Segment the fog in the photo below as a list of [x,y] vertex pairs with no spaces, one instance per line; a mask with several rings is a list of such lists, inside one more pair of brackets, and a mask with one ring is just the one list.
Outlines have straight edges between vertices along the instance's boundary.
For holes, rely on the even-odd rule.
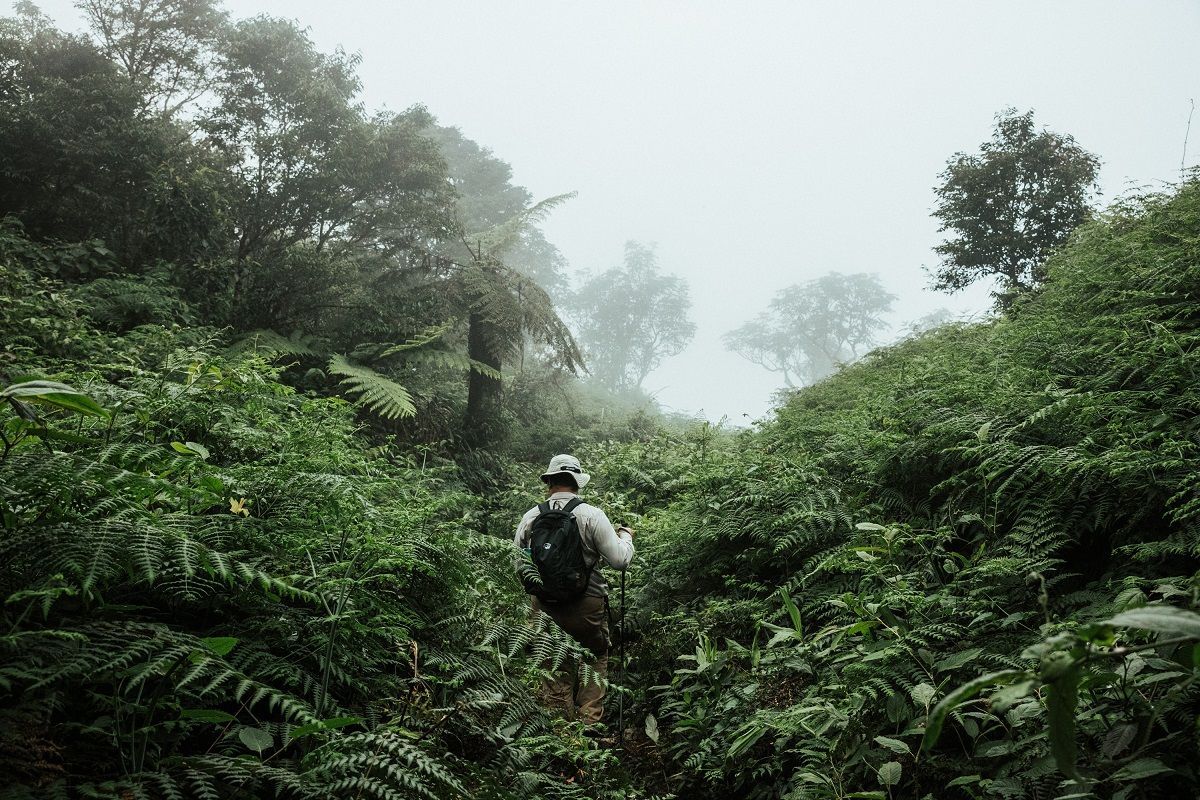
[[[779,289],[832,271],[877,273],[898,299],[892,319],[894,328],[942,306],[964,315],[983,315],[990,304],[986,285],[952,297],[926,290],[939,236],[930,212],[937,175],[954,151],[972,150],[989,137],[995,113],[1007,107],[1035,110],[1038,124],[1072,136],[1102,159],[1101,188],[1105,202],[1134,187],[1162,185],[1179,177],[1191,99],[1200,95],[1200,4],[1193,2],[802,3],[318,2],[307,0],[236,0],[225,5],[236,18],[264,13],[298,19],[322,48],[359,52],[365,105],[400,110],[418,103],[513,165],[514,179],[540,197],[577,190],[578,197],[554,213],[543,229],[569,260],[575,281],[620,263],[626,239],[656,243],[662,270],[683,275],[690,283],[698,332],[690,347],[649,376],[646,386],[666,408],[742,423],[765,414],[781,378],[724,350],[720,336],[762,310]],[[38,4],[68,30],[83,27],[69,1]],[[1199,120],[1185,162],[1195,164],[1200,154]]]

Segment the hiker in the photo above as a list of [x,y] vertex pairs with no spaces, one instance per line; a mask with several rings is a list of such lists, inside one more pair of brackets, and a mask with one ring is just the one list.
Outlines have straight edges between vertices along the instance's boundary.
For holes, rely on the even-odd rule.
[[598,730],[603,711],[604,685],[610,641],[608,621],[608,588],[598,564],[601,558],[614,569],[625,571],[634,554],[633,530],[624,526],[615,529],[601,509],[583,502],[578,495],[591,479],[573,455],[555,455],[541,479],[547,486],[548,500],[526,512],[516,529],[515,542],[519,550],[515,566],[519,578],[531,595],[534,612],[543,611],[564,631],[595,655],[594,668],[597,680],[576,684],[571,672],[564,670],[547,680],[543,688],[548,706],[559,708],[569,720],[576,716],[592,730]]

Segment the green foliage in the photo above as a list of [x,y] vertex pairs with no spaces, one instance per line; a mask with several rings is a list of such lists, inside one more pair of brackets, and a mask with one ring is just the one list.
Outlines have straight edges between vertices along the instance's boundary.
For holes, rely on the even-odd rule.
[[[373,414],[372,433],[438,443],[440,451],[503,447],[508,425],[503,402],[504,381],[531,361],[574,372],[582,356],[548,291],[562,291],[564,259],[536,227],[568,194],[538,202],[513,181],[509,165],[452,128],[440,127],[423,108],[370,114],[360,103],[356,56],[321,52],[299,23],[267,16],[235,20],[209,0],[88,0],[79,4],[93,35],[67,35],[29,6],[0,21],[0,54],[9,67],[0,86],[0,165],[9,179],[0,190],[0,214],[42,246],[19,252],[24,267],[71,283],[82,313],[115,335],[151,325],[209,325],[241,331],[301,331],[309,350],[327,355],[317,362],[306,351],[284,379],[293,386],[334,394],[350,389]],[[421,330],[441,330],[438,346],[383,351]]]
[[[0,767],[3,797],[638,798],[653,790],[687,798],[1147,798],[1195,796],[1200,627],[1200,498],[1196,486],[1200,408],[1193,354],[1200,352],[1200,184],[1125,202],[1081,227],[1095,161],[1066,138],[1034,131],[1029,115],[1001,117],[995,142],[949,165],[938,216],[962,238],[944,245],[946,289],[998,273],[1010,315],[981,325],[941,324],[789,396],[773,421],[752,432],[667,424],[647,398],[578,386],[579,347],[558,314],[564,260],[534,224],[565,196],[535,204],[502,160],[420,110],[369,116],[359,104],[355,57],[320,52],[297,24],[266,17],[231,22],[204,0],[88,0],[96,39],[63,34],[27,6],[0,25],[0,168],[0,442]],[[595,501],[640,532],[625,664],[608,698],[625,698],[628,745],[619,756],[540,708],[535,687],[554,668],[594,678],[589,655],[542,616],[533,620],[510,573],[511,525],[528,506],[546,452],[584,449]],[[858,357],[891,300],[869,276],[833,276],[783,293],[764,319],[732,338],[752,356],[809,382]],[[690,335],[679,325],[640,334],[642,352],[614,357],[613,384],[637,385],[667,338]],[[672,320],[654,303],[634,314],[648,324]],[[629,268],[654,278],[645,252]]]
[[84,0],[78,4],[101,43],[106,56],[121,66],[124,76],[143,98],[144,111],[153,110],[166,117],[172,116],[197,99],[203,92],[218,41],[226,31],[226,19],[214,0],[155,0],[151,2],[132,2],[128,0]]
[[341,383],[349,393],[358,395],[357,402],[385,419],[391,419],[410,416],[416,413],[416,408],[408,391],[398,384],[366,366],[354,363],[340,355],[334,355],[329,361],[328,370],[335,375],[343,376]]
[[0,89],[0,169],[6,177],[0,185],[0,215],[18,215],[33,236],[77,242],[100,238],[130,267],[139,269],[161,258],[201,258],[221,225],[219,200],[212,196],[207,155],[185,146],[186,134],[170,120],[143,114],[143,96],[90,40],[57,32],[52,27],[22,25],[13,20],[0,20],[0,59],[7,65]]
[[935,248],[943,260],[935,275],[935,288],[946,291],[957,291],[983,278],[997,278],[998,287],[994,294],[1000,307],[1009,307],[1017,295],[1040,286],[1046,278],[1046,259],[1065,242],[1072,231],[1088,217],[1100,159],[1077,145],[1071,136],[1035,129],[1032,110],[1023,114],[1010,109],[998,115],[992,140],[983,144],[978,154],[955,153],[940,177],[943,183],[936,189],[938,201],[934,214],[951,237]]
[[[0,768],[7,778],[3,796],[109,796],[224,797],[234,786],[247,796],[440,798],[512,798],[536,788],[539,797],[631,796],[608,754],[541,710],[534,690],[545,668],[575,663],[586,677],[588,655],[543,618],[530,624],[509,573],[508,544],[477,532],[478,501],[456,487],[454,467],[436,458],[417,463],[393,447],[376,448],[357,435],[352,408],[343,400],[300,395],[284,384],[259,350],[230,351],[214,332],[147,325],[119,335],[91,327],[66,286],[33,276],[17,258],[1,272],[15,301],[52,325],[5,313],[0,338],[20,345],[6,351],[5,368],[23,377],[0,387],[4,450],[0,457],[0,698]],[[439,341],[441,331],[427,331],[398,346],[377,347],[397,359]],[[273,345],[302,351],[308,345],[299,337]],[[46,340],[58,343],[53,355],[40,350]]]
[[1196,413],[1200,406],[1189,355],[1199,346],[1200,185],[1192,182],[1167,195],[1129,200],[1077,231],[1070,245],[1050,260],[1045,288],[1004,318],[976,326],[947,325],[876,353],[797,394],[761,430],[709,439],[701,433],[601,448],[591,458],[605,504],[640,518],[633,661],[640,685],[633,714],[651,714],[672,790],[689,797],[1014,797],[1146,798],[1193,796],[1200,781],[1195,768],[1200,592],[1200,502],[1195,498]]

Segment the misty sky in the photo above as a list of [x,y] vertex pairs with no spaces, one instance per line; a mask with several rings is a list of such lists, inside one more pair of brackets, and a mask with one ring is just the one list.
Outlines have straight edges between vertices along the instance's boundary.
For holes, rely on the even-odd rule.
[[[760,311],[778,289],[831,271],[876,272],[899,299],[895,327],[942,306],[964,313],[980,313],[989,306],[986,288],[951,297],[929,293],[923,266],[935,266],[936,222],[929,217],[937,175],[955,150],[973,150],[990,135],[994,113],[1008,106],[1035,110],[1038,123],[1068,134],[1102,158],[1102,194],[1109,200],[1135,186],[1154,186],[1178,178],[1191,99],[1200,97],[1200,3],[1190,0],[1143,2],[720,2],[585,2],[232,0],[225,5],[236,18],[262,13],[298,19],[322,48],[359,52],[367,107],[400,110],[419,103],[513,165],[516,180],[539,197],[575,190],[580,194],[543,226],[579,277],[618,264],[627,238],[657,243],[662,270],[683,275],[690,281],[698,332],[690,349],[652,374],[646,385],[667,408],[743,423],[767,412],[778,377],[723,350],[719,337]],[[38,3],[67,30],[81,27],[69,0]],[[1200,163],[1200,113],[1186,162]]]

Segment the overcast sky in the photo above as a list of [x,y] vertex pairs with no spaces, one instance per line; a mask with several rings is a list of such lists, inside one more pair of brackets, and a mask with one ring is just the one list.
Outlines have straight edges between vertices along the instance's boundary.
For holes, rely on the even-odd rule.
[[[1200,3],[1195,0],[1030,2],[572,2],[409,0],[233,0],[225,4],[236,18],[264,13],[298,19],[321,47],[361,53],[365,103],[398,111],[418,103],[513,165],[515,180],[540,197],[575,190],[579,197],[555,212],[544,228],[579,277],[618,264],[628,238],[657,243],[662,270],[683,275],[690,282],[698,333],[690,348],[651,375],[646,385],[666,407],[744,423],[767,412],[778,377],[723,350],[720,335],[758,313],[780,288],[833,271],[877,273],[898,297],[895,327],[942,306],[964,313],[981,313],[990,305],[985,288],[950,297],[927,292],[924,268],[935,266],[936,223],[929,217],[937,175],[955,150],[973,150],[990,135],[994,113],[1008,106],[1035,110],[1038,123],[1072,136],[1103,159],[1101,179],[1104,198],[1178,178],[1191,99],[1200,97]],[[69,0],[45,0],[38,4],[68,30],[81,27]],[[1200,118],[1186,162],[1200,163]]]

